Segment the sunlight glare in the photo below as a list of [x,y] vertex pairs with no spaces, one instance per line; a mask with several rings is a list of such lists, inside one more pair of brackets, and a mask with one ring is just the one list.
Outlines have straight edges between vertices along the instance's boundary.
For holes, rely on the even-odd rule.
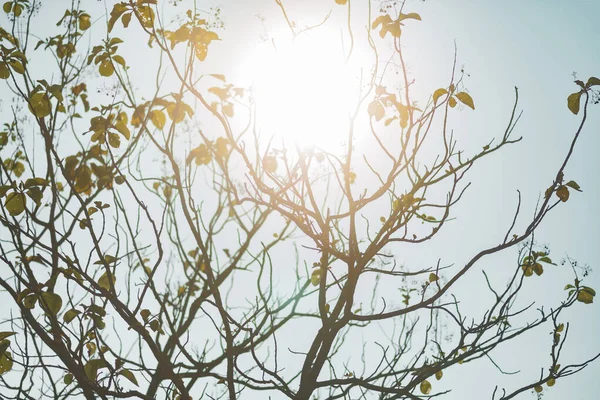
[[284,142],[297,144],[303,147],[312,145],[329,150],[347,141],[350,117],[356,107],[359,97],[359,68],[351,63],[346,62],[340,37],[333,32],[327,32],[324,28],[314,32],[302,33],[294,39],[286,41],[276,37],[270,42],[261,43],[252,54],[248,61],[247,70],[252,75],[253,85],[253,95],[256,106],[256,123],[261,134],[281,138]]

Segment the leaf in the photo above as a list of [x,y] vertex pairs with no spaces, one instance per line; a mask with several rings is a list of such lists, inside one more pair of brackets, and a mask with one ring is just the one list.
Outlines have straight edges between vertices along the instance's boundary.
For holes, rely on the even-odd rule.
[[49,98],[47,94],[43,92],[35,92],[30,96],[29,101],[28,107],[32,114],[38,118],[43,118],[47,116],[51,113],[51,104]]
[[73,374],[69,373],[68,373],[64,376],[63,381],[65,385],[70,385],[73,381]]
[[428,380],[423,380],[420,385],[420,389],[421,393],[426,395],[430,393],[431,391],[431,385]]
[[126,7],[126,3],[118,3],[120,4],[115,4],[110,14],[110,18],[108,24],[108,32],[111,32],[113,28],[115,23],[127,9]]
[[475,108],[474,103],[472,98],[468,93],[464,92],[460,92],[455,95],[458,99],[458,100],[469,107],[474,110]]
[[119,148],[121,143],[120,142],[120,136],[117,134],[113,132],[108,132],[108,142],[112,148]]
[[63,317],[64,322],[69,323],[78,315],[81,314],[81,311],[75,309],[71,309],[64,314]]
[[38,296],[34,294],[27,295],[29,296],[24,297],[22,302],[24,307],[28,309],[32,309],[34,308],[38,298]]
[[93,359],[88,361],[84,367],[84,371],[86,375],[89,380],[94,381],[96,380],[97,376],[98,369],[102,368],[106,366],[104,360],[100,359]]
[[24,184],[24,188],[26,189],[32,186],[46,186],[48,185],[48,181],[46,179],[40,178],[28,178]]
[[554,386],[556,381],[554,378],[550,378],[547,382],[547,386],[550,387]]
[[6,331],[4,332],[0,332],[0,341],[3,341],[9,337],[10,337],[16,334],[15,332],[10,331]]
[[561,332],[564,330],[564,324],[562,323],[558,325],[556,329],[556,332],[560,333]]
[[592,288],[583,286],[579,291],[577,296],[577,300],[585,304],[589,304],[593,303],[593,299],[596,293]]
[[60,310],[62,306],[62,298],[57,294],[49,292],[42,292],[40,300],[40,305],[43,310],[48,312],[52,315],[56,316]]
[[582,192],[579,185],[574,181],[573,182],[572,180],[567,183],[566,182],[566,187],[567,186],[577,191]]
[[229,142],[227,138],[223,137],[219,137],[216,141],[215,148],[215,152],[218,157],[225,157],[228,155],[229,151],[227,145],[228,147]]
[[153,27],[155,16],[154,10],[149,6],[138,6],[138,12],[139,16],[138,18],[140,22],[143,27],[149,29]]
[[148,323],[147,322],[151,314],[150,310],[146,309],[142,309],[140,312],[140,314],[144,321],[144,322]]
[[138,386],[138,384],[137,380],[134,375],[133,372],[127,369],[124,369],[120,371],[119,374],[126,378],[131,382],[137,386]]
[[3,4],[3,9],[5,13],[9,14],[11,11],[13,2],[12,1],[8,1]]
[[318,286],[320,282],[320,279],[321,273],[320,269],[316,269],[312,272],[311,277],[311,282],[313,286]]
[[568,107],[571,112],[576,115],[578,114],[580,107],[580,98],[583,92],[584,91],[579,91],[568,96],[567,103],[568,101]]
[[[109,291],[111,286],[110,281],[106,272],[100,277],[98,281],[98,285],[102,288],[108,291],[108,289]],[[112,283],[113,287],[116,281],[116,277],[112,273]]]
[[569,198],[570,193],[569,192],[568,188],[564,185],[562,185],[556,190],[556,194],[562,202],[566,202]]
[[433,98],[434,104],[436,104],[438,99],[442,96],[447,94],[448,92],[447,90],[443,88],[438,88],[433,94]]
[[37,206],[41,206],[41,201],[43,197],[43,193],[39,187],[33,186],[35,187],[32,187],[26,192],[28,197],[29,197],[35,202]]
[[276,156],[265,156],[262,163],[263,167],[267,172],[271,173],[275,173],[277,169],[277,161],[275,157]]
[[343,5],[345,5],[347,2],[347,0],[335,0],[336,4]]
[[0,355],[0,375],[10,371],[12,369],[13,365],[13,361],[10,352],[5,352],[4,354]]
[[150,121],[152,122],[155,127],[162,130],[164,127],[166,123],[166,118],[165,113],[159,110],[152,110],[149,114]]
[[2,62],[0,62],[0,79],[8,79],[10,76],[10,71],[7,64]]
[[90,15],[86,14],[81,14],[78,19],[78,23],[79,29],[83,31],[89,29],[91,25]]
[[533,266],[533,271],[534,271],[536,275],[541,276],[543,273],[543,268],[541,264],[537,263],[536,262]]
[[432,283],[440,279],[439,278],[435,273],[430,273],[428,279],[429,282]]
[[26,205],[26,198],[24,194],[19,192],[12,192],[6,196],[5,205],[7,210],[11,216],[15,216],[19,215],[25,211]]
[[369,104],[368,108],[368,112],[370,116],[375,117],[376,121],[378,121],[382,119],[385,115],[385,109],[381,102],[378,100],[374,100]]
[[600,85],[600,79],[596,77],[590,77],[587,82],[585,86],[588,88],[592,86]]
[[439,380],[443,377],[443,372],[441,369],[439,372],[438,370],[435,374],[436,379]]
[[114,72],[114,67],[111,60],[107,56],[101,63],[99,67],[99,71],[100,75],[106,77],[110,77]]
[[537,393],[541,393],[543,390],[542,386],[538,385],[534,387],[534,389]]
[[413,19],[421,21],[422,20],[419,14],[417,13],[410,13],[408,14],[400,14],[399,19],[399,21],[402,21],[406,19]]
[[457,105],[457,101],[456,101],[455,97],[452,96],[448,99],[448,103],[451,108],[453,108]]

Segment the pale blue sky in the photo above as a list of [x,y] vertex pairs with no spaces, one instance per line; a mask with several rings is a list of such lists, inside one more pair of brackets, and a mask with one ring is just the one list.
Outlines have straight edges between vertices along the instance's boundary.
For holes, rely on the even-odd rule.
[[[475,99],[476,111],[460,110],[452,122],[463,148],[478,149],[493,137],[501,135],[508,119],[514,96],[514,86],[519,86],[522,115],[514,136],[523,136],[523,141],[492,156],[475,168],[468,179],[473,183],[464,200],[453,210],[455,219],[432,242],[421,249],[395,249],[403,262],[429,266],[441,257],[443,263],[461,264],[478,250],[501,239],[512,217],[519,188],[523,197],[522,227],[526,216],[532,214],[538,198],[550,183],[580,120],[566,109],[566,97],[577,88],[573,81],[572,72],[584,81],[590,76],[600,76],[600,1],[468,0],[411,0],[406,10],[420,13],[423,22],[408,23],[404,35],[409,68],[417,82],[415,90],[425,103],[430,93],[447,82],[456,42],[459,64],[469,74],[464,85]],[[598,149],[600,145],[600,106],[592,106],[587,123],[565,177],[576,180],[584,193],[572,193],[571,199],[552,213],[537,232],[538,243],[550,245],[555,261],[567,255],[591,266],[594,271],[585,283],[600,290],[600,274],[598,270],[596,248],[600,242],[600,211],[597,206],[600,193]],[[509,345],[492,355],[505,370],[522,369],[521,375],[502,377],[487,360],[450,369],[441,384],[453,389],[446,399],[490,399],[493,383],[505,384],[508,390],[533,380],[548,363],[549,327]],[[235,69],[244,63],[263,30],[284,26],[274,0],[197,1],[200,7],[221,6],[225,29],[220,35],[224,40],[210,46],[216,57],[205,62],[207,72],[223,72],[234,77],[244,75]],[[579,304],[568,312],[572,330],[565,352],[565,360],[577,361],[600,351],[597,333],[600,328],[599,304],[587,305]],[[600,391],[600,363],[596,363],[576,376],[561,380],[550,390],[544,390],[544,400],[597,398]],[[549,306],[564,298],[562,287],[572,279],[569,271],[558,266],[548,269],[542,277],[527,282],[530,287],[522,302],[533,299]],[[332,22],[345,16],[333,0],[287,0],[291,10],[308,9],[301,17],[307,23],[321,19],[323,10],[333,9]],[[464,308],[476,313],[486,294],[480,288],[483,283],[480,275],[459,286],[458,294]],[[43,10],[51,28],[70,0],[45,2]],[[510,250],[481,266],[492,271],[514,261],[516,251]],[[143,50],[128,59],[133,71],[147,64]],[[98,16],[101,3],[87,0]],[[273,255],[282,260],[290,256],[288,252]],[[257,12],[266,18],[263,24],[254,17]],[[526,393],[517,398],[534,399],[534,394]],[[313,333],[308,327],[303,337]],[[359,11],[361,0],[354,0]],[[141,86],[140,91],[154,89]],[[40,34],[47,27],[39,26]],[[112,2],[106,1],[109,11]]]

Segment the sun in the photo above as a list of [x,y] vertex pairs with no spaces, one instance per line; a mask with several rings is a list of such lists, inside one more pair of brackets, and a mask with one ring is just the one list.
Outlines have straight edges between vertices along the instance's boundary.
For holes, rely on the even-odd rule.
[[357,106],[360,96],[360,69],[349,61],[339,34],[321,27],[285,40],[286,35],[275,36],[270,41],[259,44],[245,63],[246,72],[252,75],[252,94],[256,109],[256,124],[260,134],[278,138],[289,144],[304,146],[314,146],[330,150],[347,142],[351,116]]

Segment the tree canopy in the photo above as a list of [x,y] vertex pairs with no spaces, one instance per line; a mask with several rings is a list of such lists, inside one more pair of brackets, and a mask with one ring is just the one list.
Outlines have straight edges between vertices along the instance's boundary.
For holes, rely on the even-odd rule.
[[[457,205],[469,202],[470,178],[488,160],[492,163],[521,141],[519,88],[499,111],[506,122],[477,137],[465,138],[454,127],[479,112],[477,91],[457,56],[423,86],[410,67],[428,55],[410,50],[411,28],[428,21],[412,8],[416,2],[337,0],[302,2],[271,0],[272,15],[262,15],[263,2],[246,1],[239,12],[256,9],[257,26],[265,31],[259,44],[243,39],[250,27],[229,26],[224,9],[189,0],[136,0],[100,3],[75,1],[11,0],[4,2],[0,26],[0,124],[0,296],[5,303],[0,319],[0,394],[1,398],[280,399],[423,399],[449,395],[455,383],[446,376],[469,365],[493,364],[498,375],[517,375],[495,363],[495,355],[527,336],[543,342],[548,354],[536,371],[521,371],[508,386],[498,385],[477,396],[506,400],[531,392],[539,396],[599,357],[597,353],[573,362],[564,358],[572,309],[591,314],[596,293],[586,279],[590,270],[570,257],[559,260],[535,237],[548,228],[541,223],[576,196],[586,196],[568,168],[599,94],[600,78],[575,79],[570,93],[556,93],[564,102],[564,113],[577,116],[549,180],[535,185],[539,198],[522,198],[516,181],[514,211],[496,236],[462,259],[445,247],[428,248],[450,225],[461,225],[454,213]],[[527,287],[558,270],[569,271],[570,279],[552,303],[528,300]],[[48,22],[49,8],[61,7],[59,20]],[[489,261],[505,253],[502,268]],[[236,81],[251,75],[252,83]]]

